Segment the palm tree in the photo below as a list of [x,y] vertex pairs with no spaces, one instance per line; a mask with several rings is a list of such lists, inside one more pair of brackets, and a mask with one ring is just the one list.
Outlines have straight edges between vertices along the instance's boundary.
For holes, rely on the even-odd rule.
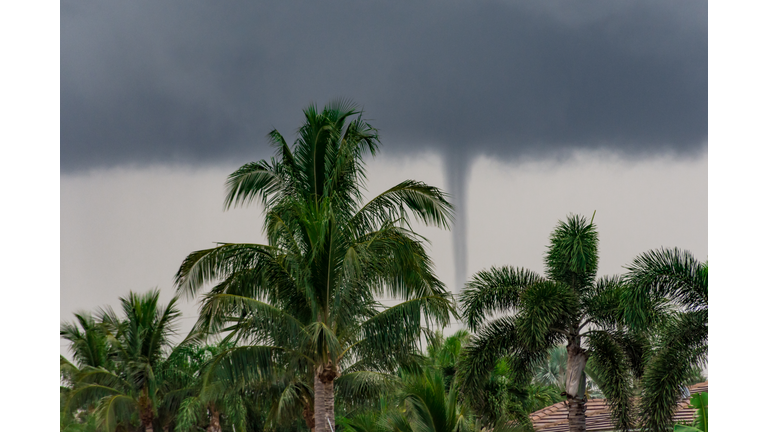
[[401,404],[401,409],[392,413],[388,416],[389,430],[396,432],[469,432],[473,426],[473,422],[468,405],[460,403],[457,386],[453,386],[447,391],[442,373],[438,371],[429,371],[425,373],[406,377]]
[[[510,367],[519,385],[529,385],[535,366],[547,361],[549,348],[565,343],[567,351],[565,394],[569,409],[569,429],[574,432],[585,430],[584,404],[586,383],[585,367],[589,357],[601,371],[602,391],[609,400],[617,427],[625,431],[630,428],[630,375],[642,368],[635,357],[642,354],[642,339],[622,331],[619,297],[623,288],[618,277],[596,279],[598,259],[598,235],[595,225],[580,216],[569,216],[565,222],[561,221],[552,233],[545,260],[546,278],[526,269],[507,267],[493,268],[479,272],[468,282],[460,298],[463,316],[469,328],[476,332],[461,364],[460,371],[466,393],[475,394],[499,357],[508,357]],[[506,314],[494,319],[489,316],[498,313]]]
[[61,325],[60,336],[70,343],[69,349],[72,354],[74,363],[70,362],[66,357],[60,355],[60,374],[63,385],[61,389],[62,393],[68,393],[74,385],[82,369],[91,368],[103,368],[112,369],[114,365],[109,358],[110,347],[106,332],[90,313],[75,313],[76,322],[71,323],[67,322]]
[[[361,389],[382,381],[380,373],[394,370],[396,365],[409,359],[416,348],[425,319],[446,323],[453,309],[449,294],[434,274],[433,265],[424,248],[424,239],[409,228],[413,217],[427,224],[447,228],[452,218],[452,208],[438,188],[407,179],[365,203],[363,199],[364,153],[375,155],[379,143],[377,131],[365,122],[352,104],[342,101],[331,103],[320,112],[313,105],[304,110],[305,122],[292,149],[275,129],[268,135],[276,150],[276,159],[246,164],[228,177],[225,208],[259,200],[264,207],[267,244],[221,244],[214,248],[193,252],[184,260],[175,278],[178,291],[193,297],[208,282],[218,283],[205,295],[196,331],[209,334],[228,329],[231,339],[247,344],[230,349],[221,359],[222,373],[234,379],[234,371],[258,379],[270,379],[276,363],[312,377],[312,415],[315,432],[329,432],[334,429],[334,382],[342,372],[355,373]],[[386,309],[374,298],[383,295],[403,299],[403,303]]]
[[452,384],[456,369],[460,356],[462,347],[466,345],[471,335],[467,329],[461,329],[446,338],[440,330],[429,335],[426,356],[430,364],[442,371],[446,387],[450,388]]
[[228,348],[230,344],[221,343],[214,345],[187,345],[177,348],[163,364],[161,371],[164,385],[168,387],[164,393],[164,411],[173,416],[174,430],[179,431],[197,430],[200,424],[205,425],[208,432],[222,432],[223,414],[236,430],[244,430],[246,406],[243,389],[248,385],[230,386],[218,381],[211,380],[207,372],[210,364],[220,353]]
[[[684,394],[686,380],[697,373],[698,367],[706,362],[708,349],[708,264],[697,261],[690,252],[677,249],[663,249],[649,251],[637,257],[628,268],[628,288],[623,298],[626,309],[625,316],[628,323],[634,328],[659,327],[660,331],[656,342],[657,347],[648,363],[641,384],[640,421],[645,429],[655,431],[667,430],[672,424],[672,418],[678,403]],[[664,320],[666,312],[671,309],[672,317]]]
[[[565,385],[567,377],[567,360],[568,354],[565,346],[558,346],[550,349],[548,360],[534,368],[534,374],[533,379],[535,384],[543,386],[551,386],[556,388],[561,392],[565,392]],[[603,397],[599,389],[599,378],[597,378],[594,369],[590,367],[594,360],[590,358],[585,366],[586,382],[585,396],[589,399]]]
[[131,292],[127,298],[119,298],[125,318],[119,318],[111,308],[102,311],[101,321],[111,346],[111,355],[114,359],[114,370],[101,367],[85,367],[77,374],[75,385],[69,396],[69,407],[73,409],[89,403],[96,403],[96,415],[103,430],[114,432],[119,424],[129,424],[132,415],[137,414],[145,431],[153,432],[161,388],[155,372],[170,348],[169,337],[174,333],[174,323],[181,313],[175,307],[176,297],[164,308],[158,304],[159,290],[153,290],[142,296]]
[[76,365],[71,363],[62,356],[60,360],[63,368],[62,373],[67,373],[67,367],[71,371],[71,367],[79,368],[88,367],[98,368],[101,367],[110,367],[110,360],[108,356],[109,350],[109,346],[106,334],[94,317],[88,313],[75,313],[76,322],[72,323],[64,323],[61,325],[60,336],[70,343],[70,350]]
[[[61,419],[61,430],[76,430],[80,428],[95,428],[93,412],[93,406],[85,405],[68,407],[68,401],[80,374],[90,369],[105,368],[111,370],[115,367],[109,356],[110,347],[106,333],[100,324],[90,313],[75,313],[75,322],[61,324],[60,336],[70,343],[69,350],[72,355],[74,363],[60,355],[60,374],[61,378],[60,397],[62,402]],[[72,412],[76,410],[81,410],[77,416],[73,417]]]

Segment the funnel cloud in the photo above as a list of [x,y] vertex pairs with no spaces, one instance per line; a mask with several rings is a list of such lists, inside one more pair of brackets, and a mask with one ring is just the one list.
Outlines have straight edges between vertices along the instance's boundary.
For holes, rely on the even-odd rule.
[[196,166],[251,161],[272,155],[264,135],[275,127],[287,137],[301,124],[301,110],[311,101],[321,105],[333,98],[348,97],[361,104],[372,124],[380,130],[384,153],[402,155],[430,149],[443,155],[450,193],[457,207],[454,246],[456,284],[466,279],[466,183],[471,161],[482,155],[505,160],[560,157],[578,149],[606,149],[632,159],[664,154],[687,156],[701,154],[707,146],[707,3],[699,1],[579,1],[520,2],[490,0],[472,2],[418,1],[281,1],[92,2],[83,0],[61,1],[61,168],[63,175],[116,166],[177,163]]

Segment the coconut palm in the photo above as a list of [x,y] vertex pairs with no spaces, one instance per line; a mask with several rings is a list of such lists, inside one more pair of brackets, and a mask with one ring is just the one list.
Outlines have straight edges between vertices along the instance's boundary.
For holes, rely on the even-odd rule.
[[163,386],[162,412],[168,417],[164,424],[173,423],[174,430],[179,432],[197,430],[200,425],[205,426],[208,432],[222,432],[223,415],[239,430],[245,430],[245,407],[243,386],[229,386],[222,383],[210,380],[206,372],[208,366],[215,357],[228,347],[226,343],[215,345],[183,345],[176,348],[166,361],[160,365],[158,373]]
[[[107,334],[97,320],[89,313],[75,313],[75,322],[61,324],[60,336],[69,342],[69,350],[72,355],[74,362],[70,362],[66,357],[60,355],[60,372],[62,385],[60,390],[62,403],[61,422],[61,429],[74,430],[80,427],[95,428],[94,417],[92,413],[93,406],[73,406],[69,409],[66,409],[72,391],[81,373],[92,369],[105,368],[113,371],[114,364],[109,357],[110,345],[107,338]],[[71,414],[74,409],[82,409],[79,416],[84,418],[74,418]]]
[[[707,359],[708,341],[708,264],[697,261],[689,251],[662,248],[641,254],[629,265],[627,274],[628,288],[623,297],[626,309],[625,316],[628,323],[635,328],[646,328],[652,325],[660,328],[656,343],[657,347],[647,365],[641,384],[640,420],[645,429],[655,431],[667,430],[671,426],[672,418],[678,403],[684,395],[686,382]],[[672,318],[664,319],[666,312],[672,310]]]
[[74,371],[72,368],[79,369],[85,367],[89,367],[98,368],[102,367],[107,368],[111,367],[109,356],[109,345],[105,331],[90,313],[75,313],[76,322],[70,323],[64,323],[61,325],[60,336],[71,344],[69,349],[72,354],[75,364],[71,363],[65,358],[61,356],[62,373],[70,376],[69,372]]
[[[230,378],[272,379],[276,363],[312,377],[313,400],[311,410],[316,432],[325,432],[334,429],[334,383],[342,372],[357,373],[358,383],[381,382],[377,373],[391,371],[414,353],[426,319],[446,323],[452,310],[450,296],[436,276],[422,238],[409,228],[412,219],[447,229],[453,211],[441,190],[417,181],[406,180],[366,202],[362,199],[365,176],[363,157],[367,152],[375,156],[379,143],[377,131],[366,122],[352,104],[342,101],[329,104],[320,112],[313,105],[304,110],[305,121],[292,148],[276,130],[268,135],[276,150],[276,159],[246,164],[228,177],[225,208],[259,201],[264,205],[266,244],[224,244],[189,254],[176,274],[177,291],[194,297],[207,283],[217,283],[204,297],[196,331],[209,334],[224,330],[231,331],[230,337],[242,345],[227,351],[220,363]],[[375,298],[384,295],[404,300],[401,304],[385,309]]]
[[[601,371],[602,391],[610,402],[616,426],[623,430],[630,429],[630,375],[642,368],[633,358],[642,353],[642,338],[632,337],[622,330],[619,297],[623,288],[619,277],[596,278],[598,259],[598,234],[594,224],[582,216],[569,216],[565,222],[560,222],[552,233],[545,259],[546,278],[526,269],[507,267],[493,268],[479,272],[468,282],[460,298],[464,320],[475,333],[459,369],[467,394],[477,393],[499,357],[507,357],[514,376],[520,386],[529,384],[536,365],[544,363],[551,348],[565,343],[567,352],[565,390],[569,411],[569,429],[573,431],[585,431],[584,407],[586,384],[585,366],[589,357]],[[493,314],[503,314],[497,318],[491,318]]]
[[[166,396],[163,403],[172,405],[165,410],[171,412],[174,404],[180,407],[175,422],[175,430],[188,431],[207,425],[206,430],[216,432],[222,429],[222,415],[226,416],[235,429],[244,429],[250,395],[255,395],[259,417],[265,427],[272,430],[294,426],[297,418],[302,418],[308,429],[314,428],[313,391],[314,372],[291,361],[290,354],[280,357],[278,353],[267,377],[254,373],[243,372],[238,363],[232,361],[239,352],[232,343],[222,343],[214,347],[206,346],[206,354],[217,353],[205,362],[189,369],[197,371],[189,381],[183,401],[179,402]],[[387,389],[392,389],[399,377],[381,373],[373,374],[369,372],[342,370],[334,382],[334,391],[337,398],[350,400],[344,408],[358,409]],[[169,361],[180,351],[199,351],[201,347],[191,346],[186,349],[175,350]]]
[[100,320],[106,331],[115,365],[113,370],[102,367],[86,367],[78,373],[75,385],[69,396],[69,408],[74,409],[90,402],[96,403],[96,413],[101,429],[110,432],[115,431],[119,424],[129,424],[132,415],[138,415],[142,427],[148,432],[153,431],[159,402],[161,386],[155,373],[159,364],[163,361],[170,348],[169,337],[174,333],[174,323],[181,313],[175,308],[176,298],[172,299],[165,308],[158,304],[159,290],[154,290],[142,295],[131,292],[127,298],[119,298],[125,318],[118,317],[111,308],[103,310]]

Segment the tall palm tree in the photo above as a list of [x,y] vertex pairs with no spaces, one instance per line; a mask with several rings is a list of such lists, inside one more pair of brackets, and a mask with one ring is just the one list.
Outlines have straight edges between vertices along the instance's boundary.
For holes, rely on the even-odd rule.
[[[610,402],[616,425],[626,432],[630,427],[630,374],[641,368],[636,358],[642,351],[642,339],[627,336],[621,326],[620,297],[623,287],[618,277],[596,279],[598,260],[598,235],[595,225],[582,216],[569,216],[565,222],[561,221],[552,233],[545,259],[546,278],[526,269],[507,267],[493,268],[476,273],[460,296],[463,317],[470,329],[477,331],[459,368],[465,391],[471,394],[481,388],[483,379],[489,374],[499,357],[509,357],[509,365],[520,385],[529,385],[536,365],[546,362],[549,348],[565,343],[567,351],[565,390],[569,411],[569,428],[572,432],[585,431],[584,405],[586,382],[585,367],[589,357],[602,372],[603,392]],[[492,319],[498,312],[504,315]]]
[[[678,403],[684,394],[686,380],[697,372],[698,366],[706,363],[708,348],[708,262],[700,263],[689,251],[662,248],[641,254],[628,267],[627,279],[628,288],[623,297],[626,309],[625,316],[628,323],[635,328],[646,328],[653,325],[660,329],[656,344],[657,348],[648,362],[641,384],[640,421],[645,429],[655,431],[667,430],[672,424],[672,419]],[[663,319],[671,308],[672,318]]]
[[174,324],[181,313],[175,308],[176,298],[172,299],[166,307],[159,306],[159,290],[154,290],[142,295],[131,292],[127,298],[120,298],[124,318],[120,318],[111,308],[103,310],[100,321],[104,327],[111,346],[111,354],[115,363],[114,370],[101,367],[88,367],[78,372],[75,385],[69,396],[70,408],[77,408],[89,402],[96,402],[96,415],[103,430],[114,432],[120,424],[129,424],[132,415],[137,414],[145,431],[153,432],[161,388],[155,372],[171,348],[169,338],[174,332]]
[[[360,112],[351,103],[340,101],[329,104],[320,112],[313,105],[304,110],[305,121],[292,148],[276,130],[268,134],[277,158],[246,164],[228,177],[225,208],[259,200],[264,207],[267,244],[225,244],[191,253],[183,262],[175,278],[178,291],[194,297],[209,281],[217,283],[203,298],[200,318],[195,330],[210,333],[228,329],[230,337],[248,345],[232,348],[222,358],[221,364],[233,366],[227,370],[252,375],[254,379],[268,379],[276,362],[297,371],[307,371],[313,378],[313,418],[316,432],[328,432],[334,429],[334,382],[342,371],[355,372],[361,381],[358,388],[380,381],[379,372],[390,371],[414,352],[426,319],[446,323],[452,310],[451,297],[434,274],[433,265],[424,247],[424,240],[409,227],[413,217],[429,225],[447,228],[452,218],[452,208],[439,189],[411,179],[401,182],[366,203],[362,198],[365,175],[363,155],[376,153],[379,141],[377,131],[361,118]],[[403,303],[385,309],[375,298],[382,295],[403,299]]]

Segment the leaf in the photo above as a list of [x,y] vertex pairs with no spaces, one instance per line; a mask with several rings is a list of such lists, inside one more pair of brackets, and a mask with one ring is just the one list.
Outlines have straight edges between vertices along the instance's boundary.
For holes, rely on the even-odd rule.
[[675,423],[673,430],[675,432],[703,432],[702,430],[694,427],[684,425],[676,424]]

